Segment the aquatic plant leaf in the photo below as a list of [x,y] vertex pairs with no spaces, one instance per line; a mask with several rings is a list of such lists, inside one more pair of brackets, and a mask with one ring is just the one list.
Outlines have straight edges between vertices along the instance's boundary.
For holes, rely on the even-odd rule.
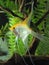
[[49,39],[48,41],[49,35],[49,13],[46,18],[46,22],[45,20],[46,24],[46,27],[44,29],[44,36],[46,36],[48,38],[44,40],[47,40],[44,42],[43,40],[43,44],[42,42],[39,42],[39,44],[36,50],[35,55],[46,55],[44,56],[49,55]]

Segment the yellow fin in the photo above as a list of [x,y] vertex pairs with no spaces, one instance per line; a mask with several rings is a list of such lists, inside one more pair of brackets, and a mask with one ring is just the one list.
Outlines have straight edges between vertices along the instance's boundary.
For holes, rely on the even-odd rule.
[[23,26],[21,25],[26,26],[27,26],[27,17],[25,20],[14,25],[10,28],[9,28],[12,32],[14,28],[19,26]]

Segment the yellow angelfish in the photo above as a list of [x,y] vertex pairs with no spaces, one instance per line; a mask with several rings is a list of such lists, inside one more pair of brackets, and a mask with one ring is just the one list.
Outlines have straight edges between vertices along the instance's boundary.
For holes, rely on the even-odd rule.
[[17,37],[18,35],[21,39],[22,37],[23,44],[25,40],[30,33],[31,35],[31,30],[32,32],[31,27],[30,29],[26,22],[27,21],[27,17],[23,22],[18,22],[20,23],[16,24],[9,29],[15,33],[16,36],[17,34],[16,39],[17,41]]

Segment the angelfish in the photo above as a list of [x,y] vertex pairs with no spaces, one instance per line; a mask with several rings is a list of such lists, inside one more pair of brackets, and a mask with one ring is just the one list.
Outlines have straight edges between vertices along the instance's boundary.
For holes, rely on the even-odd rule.
[[19,22],[21,23],[16,24],[9,29],[14,32],[16,36],[16,40],[18,39],[18,35],[22,40],[23,42],[23,44],[29,34],[31,34],[32,30],[27,26],[25,20],[26,20],[25,18],[24,22]]

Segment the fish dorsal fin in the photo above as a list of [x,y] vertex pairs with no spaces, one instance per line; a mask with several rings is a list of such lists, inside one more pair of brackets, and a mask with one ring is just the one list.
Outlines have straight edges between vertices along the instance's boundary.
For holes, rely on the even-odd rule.
[[32,1],[31,7],[31,11],[27,18],[23,21],[23,23],[29,25],[32,18],[33,8],[34,1],[33,3]]
[[12,29],[20,25],[28,25],[29,27],[30,23],[31,18],[32,19],[33,7],[34,2],[32,2],[31,9],[31,11],[28,17],[24,18],[26,19],[24,20],[23,21],[16,24],[11,27],[10,30],[14,30]]

